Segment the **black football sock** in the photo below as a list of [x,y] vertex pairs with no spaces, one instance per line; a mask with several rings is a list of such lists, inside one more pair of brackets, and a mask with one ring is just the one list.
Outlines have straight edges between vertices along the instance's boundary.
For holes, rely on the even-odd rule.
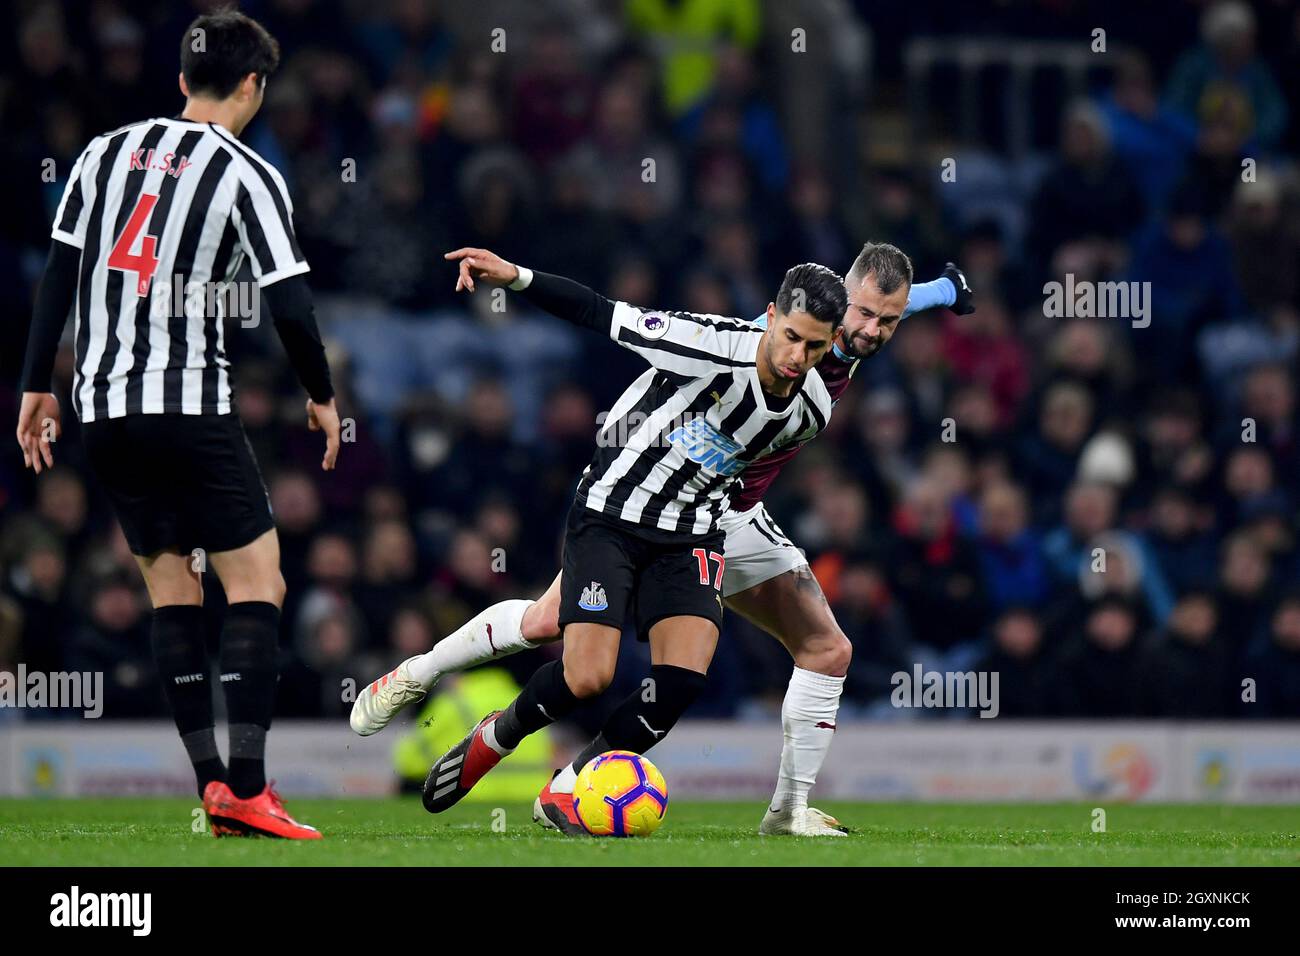
[[617,748],[612,747],[602,731],[582,752],[572,761],[571,767],[574,773],[578,773],[593,759],[601,754]]
[[280,611],[275,605],[265,602],[237,602],[227,608],[221,636],[220,669],[229,725],[230,747],[228,782],[236,797],[247,798],[260,793],[266,786],[264,762],[265,740],[273,715],[278,674],[277,663]]
[[652,686],[639,689],[625,699],[610,715],[597,738],[574,761],[574,770],[579,770],[591,759],[608,750],[622,750],[643,754],[664,737],[701,693],[707,682],[707,675],[672,665],[655,665],[651,667]]
[[502,749],[514,749],[527,736],[568,715],[582,701],[575,696],[565,680],[563,662],[557,660],[544,665],[535,672],[518,696],[495,721],[492,730],[498,744]]
[[267,729],[252,723],[236,724],[232,722],[229,726],[230,759],[229,784],[236,797],[246,799],[257,795],[262,792],[266,785],[264,755]]
[[226,780],[226,770],[218,752],[214,730],[214,711],[209,660],[205,649],[202,606],[193,605],[167,605],[154,610],[151,623],[152,650],[164,692],[182,741],[193,766],[200,797],[209,782]]

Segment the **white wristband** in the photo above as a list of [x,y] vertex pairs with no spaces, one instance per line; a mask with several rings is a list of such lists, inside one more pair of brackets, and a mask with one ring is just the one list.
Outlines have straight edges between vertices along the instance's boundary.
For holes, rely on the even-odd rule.
[[508,288],[513,291],[520,291],[525,289],[530,285],[533,278],[533,271],[523,266],[516,266],[518,273],[517,279],[508,284]]

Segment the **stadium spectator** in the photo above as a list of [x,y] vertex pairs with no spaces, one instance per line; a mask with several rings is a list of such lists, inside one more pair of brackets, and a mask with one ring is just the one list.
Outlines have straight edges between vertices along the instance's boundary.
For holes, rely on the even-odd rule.
[[91,531],[88,524],[88,502],[85,484],[77,473],[69,471],[52,472],[39,481],[36,508],[37,514],[58,537],[70,548],[79,549],[84,546]]
[[1047,388],[1039,408],[1036,431],[1022,437],[1015,451],[1015,469],[1038,507],[1037,520],[1045,524],[1053,521],[1059,516],[1059,503],[1076,475],[1079,458],[1086,440],[1094,427],[1095,409],[1091,395],[1081,386],[1068,381],[1060,381]]
[[1149,283],[1148,303],[1160,303],[1160,321],[1152,320],[1148,327],[1133,327],[1130,331],[1133,348],[1145,356],[1147,373],[1158,383],[1191,382],[1195,335],[1206,322],[1224,315],[1235,319],[1242,313],[1242,303],[1232,270],[1230,248],[1210,219],[1210,212],[1200,190],[1190,182],[1174,190],[1163,220],[1145,227],[1134,241],[1127,281]]
[[382,655],[369,655],[361,653],[360,622],[350,607],[336,606],[306,622],[289,648],[282,648],[278,711],[286,716],[298,717],[339,716],[345,713],[355,695],[365,690],[365,686],[357,687],[358,674],[378,673],[387,659]]
[[[846,679],[845,697],[862,706],[887,700],[892,687],[890,679],[894,673],[911,670],[910,634],[905,615],[890,588],[887,575],[879,560],[866,555],[849,556],[839,575],[837,600],[831,602],[837,621],[855,645]],[[875,714],[880,712],[878,707],[866,711]]]
[[1199,503],[1183,489],[1173,485],[1160,488],[1149,511],[1149,525],[1143,533],[1145,548],[1175,591],[1181,594],[1191,588],[1207,586],[1213,581],[1217,562],[1211,511]]
[[1028,526],[1028,505],[1023,491],[1014,485],[1003,483],[985,487],[980,500],[979,519],[981,534],[978,548],[985,592],[992,610],[998,612],[1013,606],[1040,607],[1048,598],[1052,585],[1050,569],[1042,553],[1039,538]]
[[1223,0],[1207,7],[1201,21],[1201,45],[1185,53],[1175,66],[1168,85],[1167,96],[1172,106],[1202,125],[1222,107],[1224,100],[1237,96],[1244,98],[1249,108],[1244,111],[1245,133],[1266,150],[1274,148],[1281,138],[1287,119],[1286,105],[1268,65],[1255,54],[1255,16],[1249,5],[1239,0]]
[[1224,496],[1220,503],[1220,521],[1225,527],[1242,524],[1246,516],[1263,508],[1278,507],[1285,511],[1288,503],[1285,494],[1277,488],[1272,461],[1266,450],[1246,445],[1229,452],[1225,457],[1223,482]]
[[796,538],[804,543],[814,557],[813,564],[828,599],[833,602],[838,595],[837,576],[848,554],[861,547],[867,536],[870,514],[865,496],[856,484],[841,481],[832,485],[816,496],[811,510],[796,523]]
[[1139,615],[1126,599],[1111,595],[1103,598],[1086,610],[1080,626],[1063,652],[1056,692],[1060,712],[1082,717],[1101,718],[1132,717],[1138,715],[1143,675],[1138,645]]
[[21,640],[16,642],[21,649],[22,659],[32,671],[61,672],[67,651],[63,642],[74,623],[67,585],[68,573],[65,549],[55,536],[34,529],[20,539],[16,536],[8,542],[11,549],[7,558],[8,576],[0,593],[6,601]]
[[944,349],[948,365],[957,381],[964,384],[978,383],[990,394],[996,404],[999,423],[1004,426],[1009,424],[1015,416],[1018,405],[1028,389],[1029,379],[1028,358],[1023,344],[1014,333],[1010,316],[1000,302],[991,297],[982,298],[980,307],[975,313],[965,316],[951,316],[945,334]]
[[395,666],[402,661],[418,654],[426,653],[441,636],[434,633],[431,623],[426,615],[415,607],[402,607],[392,616],[388,636],[387,645],[384,649],[390,666]]
[[986,599],[980,588],[981,576],[978,556],[971,544],[958,533],[944,490],[934,478],[924,477],[911,483],[892,519],[896,539],[888,562],[892,583],[907,616],[916,643],[941,656],[957,648],[956,658],[969,653],[965,646],[980,636],[987,612]]
[[908,413],[906,398],[897,388],[881,387],[866,393],[859,404],[857,422],[860,438],[846,453],[852,469],[858,478],[870,491],[873,500],[895,502],[917,474],[919,464],[913,442],[913,422]]
[[1100,104],[1115,151],[1141,192],[1148,209],[1161,210],[1170,190],[1182,177],[1186,161],[1195,144],[1196,125],[1192,118],[1161,102],[1148,59],[1138,51],[1121,55],[1110,91]]
[[[66,657],[67,670],[103,675],[102,716],[108,719],[144,717],[164,717],[167,713],[161,693],[149,637],[148,618],[137,580],[127,574],[115,573],[91,583],[86,603],[87,617],[74,631]],[[36,712],[59,716],[60,710],[50,710]]]
[[1120,263],[1125,239],[1144,219],[1144,202],[1131,175],[1114,155],[1105,121],[1097,107],[1087,102],[1077,102],[1066,112],[1061,131],[1060,156],[1045,173],[1031,204],[1027,246],[1040,264],[1039,271],[1059,278],[1067,272],[1086,271],[1090,277],[1109,272]]
[[1300,305],[1300,231],[1293,213],[1294,202],[1288,198],[1278,174],[1266,169],[1257,172],[1254,181],[1237,182],[1235,188],[1225,230],[1232,247],[1235,276],[1246,304],[1258,315],[1268,315],[1276,309],[1289,309],[1293,313]]
[[1033,610],[1021,607],[1009,607],[996,618],[991,627],[991,646],[975,665],[976,671],[999,674],[999,716],[1006,718],[1031,718],[1070,712],[1063,709],[1055,694],[1060,679],[1053,659],[1058,649],[1049,648],[1045,642],[1043,622]]
[[367,530],[362,546],[360,576],[354,590],[356,603],[372,641],[390,634],[403,600],[417,588],[417,551],[415,539],[404,521],[389,520],[372,524]]
[[310,543],[306,559],[307,585],[295,618],[291,619],[288,625],[297,639],[303,640],[307,634],[315,632],[318,622],[329,616],[347,614],[356,619],[351,623],[357,645],[365,645],[369,636],[361,631],[360,613],[353,599],[353,588],[358,572],[356,551],[350,539],[341,533],[326,532],[316,536]]
[[1145,712],[1155,716],[1176,718],[1215,719],[1228,715],[1231,710],[1231,678],[1229,651],[1220,633],[1218,611],[1211,592],[1193,589],[1180,596],[1165,627],[1154,634],[1145,650],[1141,670],[1143,677],[1142,705]]
[[1284,366],[1270,362],[1256,367],[1246,375],[1242,392],[1242,419],[1237,422],[1236,437],[1241,438],[1241,427],[1245,421],[1253,425],[1253,442],[1270,456],[1277,483],[1282,489],[1294,489],[1300,486],[1300,424],[1297,420],[1296,391],[1295,377]]
[[1244,674],[1255,679],[1257,699],[1247,704],[1243,694],[1242,712],[1249,716],[1260,718],[1294,717],[1300,710],[1300,595],[1292,593],[1279,602],[1272,615],[1267,636],[1247,658]]
[[[1066,321],[1051,337],[1046,347],[1048,381],[1068,380],[1087,388],[1101,423],[1126,420],[1131,404],[1131,390],[1134,378],[1133,361],[1123,337],[1115,334],[1113,325],[1106,324],[1105,320],[1080,318]],[[1031,396],[1030,404],[1038,404]]]
[[318,527],[322,516],[320,496],[315,483],[305,471],[283,470],[270,480],[269,495],[272,510],[276,520],[281,552],[281,568],[287,587],[282,619],[286,622],[295,620],[298,607],[307,585],[307,556],[313,535]]
[[1197,397],[1185,391],[1180,390],[1157,393],[1148,404],[1140,424],[1137,445],[1138,469],[1138,485],[1134,490],[1134,500],[1147,501],[1160,487],[1175,486],[1194,496],[1208,496],[1212,493],[1213,473],[1215,461],[1213,450],[1205,439],[1202,418]]
[[[698,148],[728,146],[739,150],[758,179],[766,201],[777,198],[786,186],[789,174],[784,136],[774,109],[769,106],[758,90],[756,65],[747,52],[734,46],[724,46],[717,55],[714,88],[710,94],[691,108],[678,122],[677,127],[685,140]],[[849,261],[842,257],[822,258],[807,256],[811,261],[824,262]],[[785,261],[800,261],[795,257]]]
[[1237,531],[1227,538],[1222,548],[1217,601],[1225,627],[1225,634],[1233,651],[1234,659],[1239,660],[1241,656],[1266,628],[1272,596],[1272,571],[1267,553],[1261,545],[1245,531]]

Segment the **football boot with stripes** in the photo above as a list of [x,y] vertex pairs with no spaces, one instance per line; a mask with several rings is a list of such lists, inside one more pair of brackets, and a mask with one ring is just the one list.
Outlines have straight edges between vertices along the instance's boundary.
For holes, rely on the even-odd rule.
[[482,777],[498,764],[505,754],[492,748],[484,739],[484,730],[497,719],[502,711],[494,711],[483,718],[467,736],[434,763],[426,779],[423,790],[423,805],[431,813],[443,812],[456,804],[473,788]]

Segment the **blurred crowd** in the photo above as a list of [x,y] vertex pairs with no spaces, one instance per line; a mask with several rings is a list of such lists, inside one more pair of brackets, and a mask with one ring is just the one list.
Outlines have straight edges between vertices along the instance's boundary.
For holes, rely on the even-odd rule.
[[[280,715],[331,716],[346,712],[345,681],[364,682],[431,644],[492,602],[542,592],[558,567],[559,532],[578,476],[590,457],[599,414],[642,367],[634,355],[508,299],[458,295],[443,251],[474,244],[638,304],[757,317],[791,264],[812,259],[844,271],[865,239],[895,242],[914,258],[918,282],[959,261],[978,297],[973,316],[934,310],[907,318],[889,348],[862,366],[828,429],[775,483],[767,507],[807,556],[854,650],[844,712],[892,718],[890,675],[913,668],[999,671],[1002,716],[1300,717],[1300,430],[1296,397],[1300,282],[1296,117],[1300,116],[1300,15],[1289,2],[1163,2],[1126,15],[1124,5],[1012,0],[978,13],[927,0],[855,4],[842,0],[438,0],[252,0],[241,4],[280,40],[284,60],[245,139],[286,176],[350,435],[335,473],[320,472],[321,439],[303,428],[303,401],[269,325],[226,330],[240,413],[263,470],[279,531],[289,592],[284,615]],[[11,421],[30,305],[67,169],[92,135],[147,116],[178,114],[177,41],[203,2],[8,2],[0,108],[5,166],[0,274],[10,292],[0,339],[0,418]],[[69,407],[54,471],[33,480],[12,444],[0,457],[0,666],[105,671],[108,717],[166,714],[150,660],[147,595],[105,501],[85,471]],[[1087,96],[1038,96],[1053,141],[1028,158],[952,139],[944,122],[929,122],[935,140],[910,142],[905,46],[916,35],[1088,41],[1100,17],[1110,41]],[[699,716],[766,717],[777,713],[791,665],[779,644],[730,615]],[[1050,315],[1044,283],[1149,282],[1149,321]],[[555,648],[506,662],[522,679]],[[214,638],[222,596],[206,577]],[[56,373],[65,390],[72,370],[66,347]]]

